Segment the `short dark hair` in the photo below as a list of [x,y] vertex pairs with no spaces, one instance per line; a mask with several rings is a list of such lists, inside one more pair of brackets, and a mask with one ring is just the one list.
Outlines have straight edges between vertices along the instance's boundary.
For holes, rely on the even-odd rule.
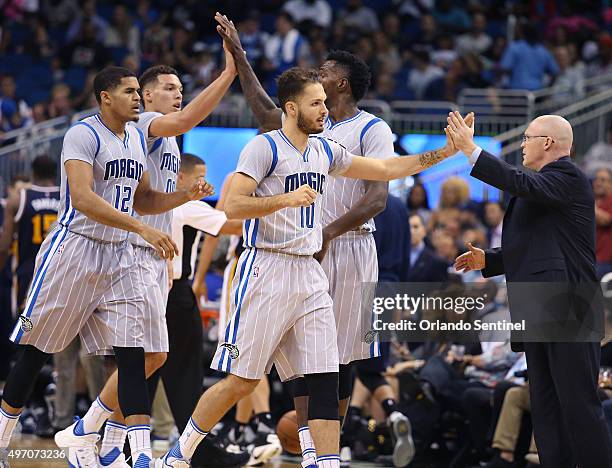
[[139,82],[141,89],[144,89],[146,85],[147,85],[153,81],[156,81],[159,75],[166,75],[166,74],[179,76],[178,71],[174,68],[170,66],[166,65],[156,65],[146,69],[139,78]]
[[31,166],[34,177],[38,179],[56,179],[57,175],[57,171],[58,165],[56,160],[47,155],[41,155],[34,159]]
[[339,50],[332,50],[325,59],[329,61],[334,61],[344,67],[347,71],[349,84],[350,84],[352,95],[356,102],[360,101],[365,95],[371,83],[371,72],[367,64],[359,57],[347,51]]
[[101,104],[101,99],[100,95],[102,91],[109,91],[120,85],[122,79],[128,77],[137,77],[134,73],[126,68],[114,66],[108,66],[96,74],[93,82],[95,96],[98,103]]
[[485,207],[490,204],[492,204],[497,205],[500,209],[501,211],[505,211],[505,206],[503,202],[499,200],[488,200],[484,203],[484,207]]
[[186,171],[192,171],[195,166],[200,165],[206,165],[204,160],[198,156],[190,153],[181,153],[181,161],[180,170],[185,172]]
[[413,211],[409,213],[408,220],[410,220],[410,218],[415,217],[419,218],[419,219],[427,231],[427,228],[426,223],[424,218],[421,214],[416,211]]
[[307,85],[316,83],[320,83],[318,71],[313,69],[306,69],[297,67],[293,67],[280,75],[277,80],[277,96],[279,100],[281,109],[285,112],[285,106],[288,101],[295,101],[297,97],[301,94]]

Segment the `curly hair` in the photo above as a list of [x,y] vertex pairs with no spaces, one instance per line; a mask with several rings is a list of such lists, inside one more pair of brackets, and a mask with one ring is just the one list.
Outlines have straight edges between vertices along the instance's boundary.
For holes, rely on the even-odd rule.
[[365,95],[371,83],[371,73],[367,64],[359,57],[349,52],[340,50],[332,50],[325,60],[334,61],[344,67],[348,73],[348,79],[351,89],[352,95],[356,102],[360,101]]

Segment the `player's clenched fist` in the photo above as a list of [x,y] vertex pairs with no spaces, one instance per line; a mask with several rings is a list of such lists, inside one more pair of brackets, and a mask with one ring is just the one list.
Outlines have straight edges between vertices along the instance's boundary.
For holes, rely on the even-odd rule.
[[193,185],[187,193],[190,200],[199,200],[206,197],[210,196],[214,194],[214,190],[213,186],[208,183],[205,179],[199,178]]
[[176,245],[169,235],[165,234],[162,232],[152,228],[145,224],[143,224],[141,230],[137,233],[153,247],[154,247],[162,259],[171,259],[176,255],[178,255],[178,249]]
[[286,194],[286,207],[303,207],[310,206],[315,200],[317,196],[317,192],[308,185],[304,184],[294,191]]
[[485,266],[485,252],[481,249],[475,247],[470,243],[466,243],[469,251],[459,256],[455,261],[454,267],[456,271],[460,271],[465,272],[475,270],[482,270]]

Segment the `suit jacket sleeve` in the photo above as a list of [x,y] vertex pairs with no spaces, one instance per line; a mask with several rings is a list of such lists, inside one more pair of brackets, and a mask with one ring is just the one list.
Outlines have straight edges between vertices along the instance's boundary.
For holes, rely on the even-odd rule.
[[483,277],[488,278],[490,277],[504,274],[505,272],[501,248],[495,248],[493,249],[489,249],[485,251],[485,268],[481,270]]
[[471,172],[472,176],[482,181],[514,196],[540,203],[559,206],[571,203],[572,199],[572,187],[576,181],[572,175],[561,170],[550,170],[545,167],[542,171],[535,173],[525,172],[488,153],[483,150]]

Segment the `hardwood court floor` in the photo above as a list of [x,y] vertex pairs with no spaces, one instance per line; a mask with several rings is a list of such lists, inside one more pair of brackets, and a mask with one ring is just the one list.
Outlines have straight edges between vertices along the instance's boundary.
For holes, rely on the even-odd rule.
[[[29,435],[22,435],[13,441],[9,448],[13,450],[14,457],[9,459],[10,468],[53,468],[66,467],[67,463],[66,459],[61,457],[62,455],[52,439],[44,439]],[[297,458],[293,459],[283,457],[279,457],[270,462],[263,468],[289,468],[300,467],[300,463]],[[384,465],[378,465],[358,463],[351,463],[351,468],[379,467]],[[155,457],[161,455],[161,453],[154,453]]]

